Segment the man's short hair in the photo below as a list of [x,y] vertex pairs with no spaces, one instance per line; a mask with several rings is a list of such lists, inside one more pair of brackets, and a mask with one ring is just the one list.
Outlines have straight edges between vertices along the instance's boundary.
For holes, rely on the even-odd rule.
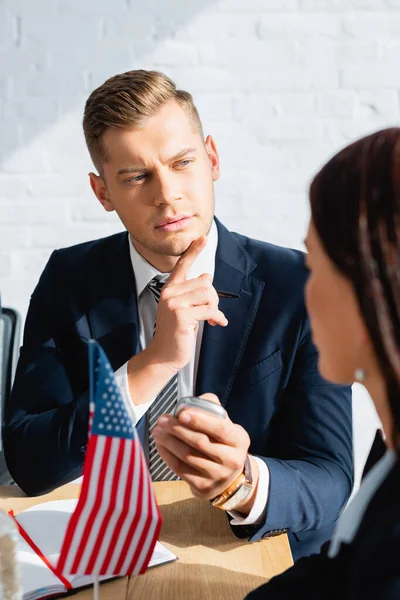
[[188,115],[194,126],[198,128],[203,137],[202,124],[191,94],[185,91],[176,89],[175,83],[163,73],[155,71],[133,70],[112,77],[92,92],[87,101],[85,107],[83,122],[83,128],[87,146],[94,164],[100,173],[102,163],[107,162],[107,157],[102,138],[106,130],[110,127],[115,127],[123,129],[131,129],[140,128],[146,118],[155,115],[162,105],[171,100],[175,100]]

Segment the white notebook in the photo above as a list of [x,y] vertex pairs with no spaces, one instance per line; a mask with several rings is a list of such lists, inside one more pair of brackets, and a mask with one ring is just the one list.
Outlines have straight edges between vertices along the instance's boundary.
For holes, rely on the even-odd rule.
[[[67,526],[71,515],[75,508],[77,500],[60,500],[38,504],[16,515],[17,520],[50,563],[56,567]],[[17,547],[17,559],[19,564],[23,591],[23,600],[34,600],[60,594],[66,591],[62,583],[24,539],[20,535]],[[148,568],[177,560],[176,556],[160,543],[157,542]],[[91,576],[71,575],[63,573],[74,589],[92,584],[93,580]],[[111,576],[100,576],[100,581],[113,578]]]

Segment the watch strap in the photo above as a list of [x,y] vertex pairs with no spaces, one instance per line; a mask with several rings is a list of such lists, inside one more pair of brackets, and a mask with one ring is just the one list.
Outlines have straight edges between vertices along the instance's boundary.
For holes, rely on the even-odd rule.
[[236,504],[240,504],[243,500],[242,494],[238,494],[238,498],[241,495],[240,499],[236,499],[235,497],[239,491],[245,492],[245,496],[248,496],[252,489],[253,479],[250,459],[248,453],[245,460],[243,472],[230,484],[230,486],[219,495],[211,501],[213,506],[226,510],[231,510]]
[[251,455],[247,454],[246,457],[244,465],[244,473],[246,481],[247,482],[252,485],[253,483],[253,478],[251,465],[250,456]]
[[229,485],[222,493],[212,500],[212,505],[216,507],[221,508],[224,503],[232,497],[245,482],[245,476],[243,472]]

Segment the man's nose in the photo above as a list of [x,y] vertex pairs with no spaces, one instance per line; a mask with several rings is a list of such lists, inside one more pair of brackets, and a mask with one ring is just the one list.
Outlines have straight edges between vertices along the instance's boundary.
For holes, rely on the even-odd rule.
[[158,176],[155,182],[154,193],[154,203],[156,206],[160,206],[164,204],[171,204],[181,199],[182,195],[177,186],[177,182],[173,175],[169,173],[167,174],[163,174]]

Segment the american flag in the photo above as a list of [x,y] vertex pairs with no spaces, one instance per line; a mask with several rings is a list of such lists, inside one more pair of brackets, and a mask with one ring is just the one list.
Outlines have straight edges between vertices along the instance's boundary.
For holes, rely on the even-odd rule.
[[146,569],[158,537],[162,521],[153,491],[149,473],[138,436],[115,382],[113,371],[101,346],[94,340],[89,341],[90,399],[89,439],[84,463],[82,489],[76,508],[69,521],[56,571],[66,574],[96,575],[123,575],[143,573]]

